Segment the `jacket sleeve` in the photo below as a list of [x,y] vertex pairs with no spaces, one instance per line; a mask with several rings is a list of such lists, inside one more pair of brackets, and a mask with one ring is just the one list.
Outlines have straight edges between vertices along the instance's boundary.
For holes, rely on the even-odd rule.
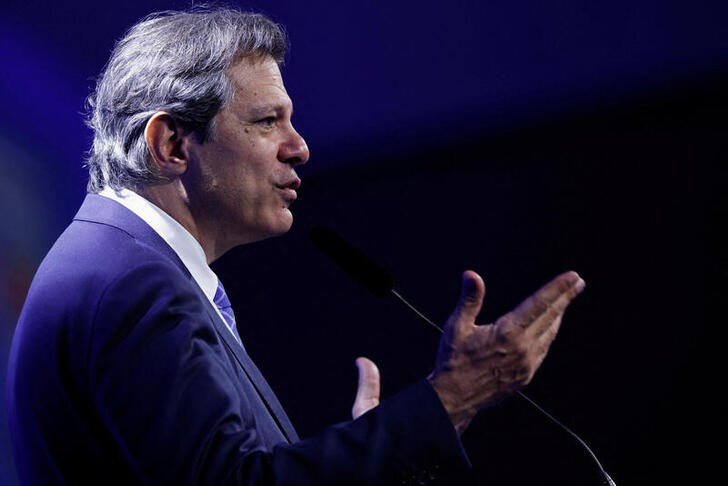
[[280,444],[270,449],[261,442],[250,405],[236,390],[237,378],[217,336],[193,282],[182,277],[174,266],[154,261],[134,266],[107,286],[97,304],[87,356],[88,384],[93,408],[120,454],[145,484],[325,485],[330,484],[426,484],[449,472],[470,466],[458,437],[435,392],[426,380],[413,384],[354,421],[333,425],[314,437],[291,444]]

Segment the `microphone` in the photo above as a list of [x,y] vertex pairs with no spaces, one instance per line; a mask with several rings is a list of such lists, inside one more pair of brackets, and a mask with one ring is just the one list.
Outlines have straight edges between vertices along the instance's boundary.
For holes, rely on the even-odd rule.
[[386,296],[393,290],[394,282],[388,272],[381,267],[364,253],[344,239],[331,229],[320,226],[311,228],[309,235],[312,242],[317,248],[336,262],[341,269],[375,296],[380,297]]
[[347,275],[367,289],[370,293],[377,297],[384,297],[392,295],[418,315],[422,319],[441,333],[444,332],[441,328],[421,313],[401,296],[394,288],[394,281],[390,274],[362,251],[347,241],[331,229],[321,226],[317,226],[310,229],[309,235],[312,242],[319,250],[334,261]]
[[[331,229],[323,226],[316,226],[310,229],[309,235],[311,241],[317,249],[330,258],[348,275],[376,297],[386,297],[391,295],[401,302],[427,323],[443,334],[443,329],[437,325],[408,302],[395,290],[393,278],[389,273],[363,252]],[[605,470],[596,456],[584,441],[575,433],[530,398],[520,391],[515,392],[558,426],[564,430],[582,445],[595,462],[603,478],[603,484],[607,486],[617,486],[614,481]]]

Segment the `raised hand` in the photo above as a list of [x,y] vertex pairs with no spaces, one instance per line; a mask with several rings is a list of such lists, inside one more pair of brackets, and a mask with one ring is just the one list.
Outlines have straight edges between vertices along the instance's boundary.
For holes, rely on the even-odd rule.
[[520,304],[517,308],[501,317],[494,324],[476,325],[475,319],[480,311],[485,293],[485,286],[480,276],[473,271],[465,271],[462,277],[462,289],[457,305],[446,324],[440,344],[435,367],[429,378],[459,433],[463,432],[477,412],[529,383],[545,357],[559,329],[563,315],[568,305],[585,287],[585,283],[576,272],[566,272],[556,277]]

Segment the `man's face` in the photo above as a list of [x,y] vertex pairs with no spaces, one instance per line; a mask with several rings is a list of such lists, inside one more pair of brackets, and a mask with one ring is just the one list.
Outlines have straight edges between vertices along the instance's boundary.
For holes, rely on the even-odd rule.
[[216,115],[209,139],[203,144],[190,142],[190,168],[185,176],[190,207],[196,220],[204,226],[201,230],[214,240],[214,245],[221,253],[234,246],[282,234],[290,229],[293,219],[289,207],[297,197],[296,190],[301,183],[293,168],[308,161],[309,153],[305,141],[294,129],[291,122],[292,103],[285,89],[277,63],[270,57],[244,58],[231,67],[228,74],[233,84],[235,93],[232,102]]

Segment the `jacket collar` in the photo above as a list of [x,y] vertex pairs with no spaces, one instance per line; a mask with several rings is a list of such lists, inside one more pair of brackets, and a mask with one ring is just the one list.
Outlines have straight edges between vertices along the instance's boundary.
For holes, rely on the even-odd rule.
[[137,215],[119,203],[108,198],[94,194],[87,194],[80,208],[74,217],[75,221],[84,221],[113,226],[125,232],[141,243],[146,245],[172,260],[183,272],[187,276],[191,278],[190,273],[174,250],[166,243],[162,237]]

